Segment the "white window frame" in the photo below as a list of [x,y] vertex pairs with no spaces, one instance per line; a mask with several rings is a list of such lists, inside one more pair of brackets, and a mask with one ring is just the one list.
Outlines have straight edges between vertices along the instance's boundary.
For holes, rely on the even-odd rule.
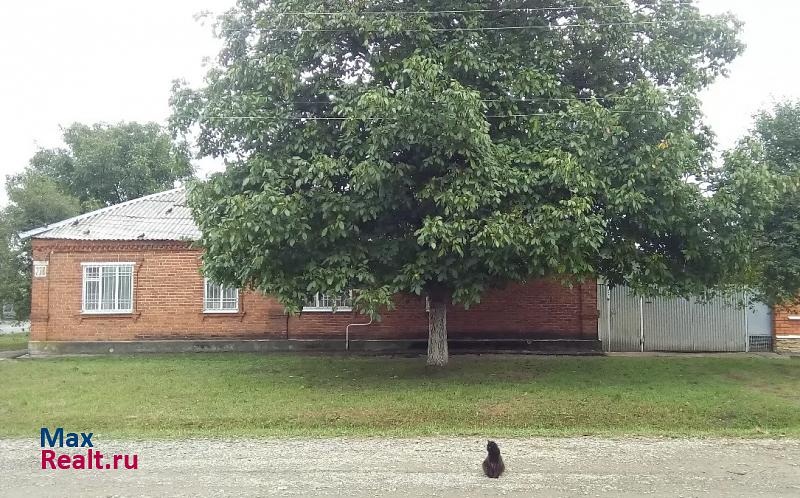
[[[86,262],[81,263],[82,271],[82,281],[81,314],[133,314],[135,298],[134,294],[135,288],[135,263],[131,262]],[[88,267],[96,267],[100,268],[98,280],[98,300],[102,301],[103,289],[102,267],[130,267],[131,271],[130,286],[130,307],[125,309],[119,308],[118,276],[117,274],[116,283],[117,289],[114,294],[115,308],[108,310],[99,309],[102,305],[98,304],[98,309],[86,310],[86,294],[87,282],[86,273]]]
[[[316,293],[312,300],[314,306],[303,306],[302,311],[305,312],[347,312],[352,311],[352,306],[340,306],[335,308],[335,309],[331,306],[321,306],[320,304],[323,300],[324,293]],[[352,291],[348,291],[349,298],[352,303]]]
[[[203,313],[216,314],[232,314],[239,313],[240,309],[240,293],[238,288],[235,288],[235,308],[222,308],[224,291],[226,288],[230,290],[230,287],[226,287],[220,284],[216,284],[212,282],[207,278],[204,278],[204,283],[203,287],[204,291],[203,296]],[[219,299],[220,301],[220,308],[211,309],[207,307],[208,299],[208,285],[217,285],[220,289]]]
[[33,278],[43,278],[47,277],[48,269],[49,262],[45,261],[33,261]]

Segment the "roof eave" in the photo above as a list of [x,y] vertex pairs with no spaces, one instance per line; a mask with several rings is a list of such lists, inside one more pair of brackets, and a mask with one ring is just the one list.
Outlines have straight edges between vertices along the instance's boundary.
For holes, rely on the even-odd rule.
[[22,240],[33,237],[51,230],[54,226],[45,226],[19,233],[18,237]]
[[179,187],[133,199],[117,204],[105,207],[89,212],[85,213],[54,223],[19,233],[18,237],[22,240],[41,234],[59,227],[113,210],[138,202],[179,190],[185,189],[184,185]]

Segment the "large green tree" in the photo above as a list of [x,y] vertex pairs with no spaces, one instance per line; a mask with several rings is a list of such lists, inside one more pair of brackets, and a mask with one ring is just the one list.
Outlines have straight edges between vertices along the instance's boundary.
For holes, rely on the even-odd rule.
[[186,150],[173,142],[170,136],[156,123],[121,122],[111,125],[102,123],[91,125],[76,123],[62,130],[65,148],[41,149],[31,159],[28,171],[54,179],[63,191],[79,199],[86,210],[119,203],[173,187],[176,179],[184,179],[192,176],[192,167]]
[[702,16],[692,2],[645,0],[522,1],[242,0],[217,23],[224,47],[201,88],[175,85],[173,128],[196,137],[201,154],[229,158],[226,171],[193,188],[190,202],[203,234],[205,272],[219,281],[275,294],[292,312],[317,291],[338,294],[355,288],[355,307],[373,315],[391,304],[394,293],[410,292],[430,297],[429,365],[447,363],[446,304],[476,304],[486,289],[545,276],[573,279],[599,275],[612,282],[682,292],[720,281],[726,273],[725,233],[716,233],[715,216],[701,183],[711,163],[712,134],[702,125],[697,96],[743,48],[737,38],[738,22],[730,16]]
[[56,222],[84,212],[171,188],[177,180],[185,179],[192,175],[192,168],[185,147],[174,143],[168,133],[155,123],[130,123],[88,125],[76,123],[63,130],[64,148],[44,149],[37,151],[23,172],[7,178],[5,186],[10,203],[0,212],[0,302],[13,304],[19,318],[27,318],[30,307],[30,243],[17,237],[20,232]]
[[744,253],[751,255],[743,273],[749,286],[758,291],[760,299],[772,304],[797,303],[800,293],[800,102],[786,101],[756,115],[754,125],[750,133],[740,141],[736,147],[723,155],[725,165],[717,173],[715,182],[717,206],[722,205],[721,199],[726,198],[729,207],[739,213],[737,226],[744,246],[749,247]]

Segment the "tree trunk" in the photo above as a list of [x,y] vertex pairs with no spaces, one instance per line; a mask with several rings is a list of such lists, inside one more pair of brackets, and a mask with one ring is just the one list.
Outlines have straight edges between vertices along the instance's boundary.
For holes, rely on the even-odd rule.
[[427,366],[443,367],[447,365],[448,361],[448,351],[446,321],[447,301],[443,299],[435,299],[431,298],[429,316],[429,332],[427,362]]

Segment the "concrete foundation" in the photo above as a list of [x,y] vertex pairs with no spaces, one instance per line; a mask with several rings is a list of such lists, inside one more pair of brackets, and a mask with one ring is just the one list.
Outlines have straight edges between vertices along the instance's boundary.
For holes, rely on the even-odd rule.
[[793,337],[787,338],[776,335],[774,345],[774,351],[778,353],[785,353],[800,354],[800,337]]
[[[95,355],[122,354],[195,353],[246,352],[255,353],[284,352],[347,352],[345,341],[329,339],[247,340],[220,339],[216,340],[154,340],[132,341],[32,341],[28,343],[31,356],[51,356],[85,354]],[[500,352],[530,354],[602,354],[601,342],[597,340],[565,339],[513,339],[479,340],[460,339],[447,341],[451,353],[495,353]],[[427,342],[423,340],[352,340],[349,349],[350,353],[371,354],[426,354]]]

